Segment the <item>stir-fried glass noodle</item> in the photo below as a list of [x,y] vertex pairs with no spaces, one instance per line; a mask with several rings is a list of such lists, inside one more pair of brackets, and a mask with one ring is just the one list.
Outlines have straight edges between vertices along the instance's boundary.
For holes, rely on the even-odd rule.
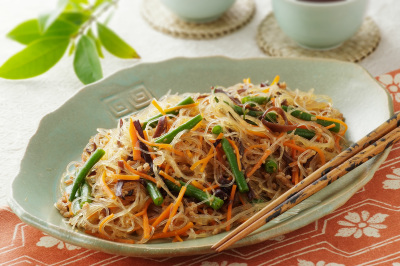
[[343,136],[347,128],[341,113],[332,107],[329,97],[287,88],[285,83],[278,83],[279,76],[270,84],[252,85],[249,79],[229,88],[213,87],[209,93],[190,93],[182,95],[166,95],[158,101],[154,100],[148,108],[119,121],[116,129],[100,129],[84,149],[81,162],[70,162],[62,179],[62,196],[55,205],[71,226],[83,229],[87,233],[109,240],[127,243],[144,243],[150,240],[163,238],[172,241],[180,241],[213,235],[236,226],[306,177],[341,151],[345,143]]

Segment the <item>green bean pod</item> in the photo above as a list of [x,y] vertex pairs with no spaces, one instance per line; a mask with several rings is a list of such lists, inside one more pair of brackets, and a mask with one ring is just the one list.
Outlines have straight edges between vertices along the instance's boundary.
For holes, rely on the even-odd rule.
[[216,135],[218,135],[223,132],[223,130],[222,126],[218,125],[214,126],[212,129],[212,133]]
[[291,111],[291,108],[287,106],[283,105],[282,104],[282,109],[286,111],[287,113],[289,109],[291,115],[302,120],[309,121],[314,121],[319,124],[325,127],[329,126],[333,124],[336,125],[328,130],[337,133],[340,131],[340,124],[336,122],[329,121],[321,119],[315,119],[315,116],[309,113],[298,110],[295,110]]
[[[81,208],[82,207],[80,203],[80,200],[76,200],[71,206],[72,210],[72,213],[75,215]],[[82,187],[79,187],[76,193],[76,197],[80,197],[81,195]]]
[[257,96],[244,96],[241,101],[243,104],[249,102],[254,102],[260,105],[266,104],[270,99],[269,97]]
[[226,138],[222,138],[221,142],[222,148],[223,149],[228,161],[229,165],[234,176],[235,177],[235,181],[238,187],[239,192],[243,193],[249,191],[249,188],[245,178],[243,172],[239,170],[237,159],[236,155],[231,145],[227,139]]
[[149,194],[153,201],[153,202],[156,206],[160,206],[162,204],[164,200],[163,196],[162,196],[160,191],[157,186],[157,185],[150,181],[147,181],[146,179],[146,188]]
[[89,158],[84,165],[80,170],[77,175],[77,176],[74,181],[71,193],[69,199],[72,202],[76,197],[76,193],[79,188],[84,182],[86,177],[94,165],[104,156],[105,152],[103,149],[97,149]]
[[81,196],[80,203],[80,207],[82,208],[85,203],[90,203],[93,201],[90,199],[91,195],[91,186],[86,182],[84,182],[81,187],[80,190],[80,198]]
[[276,123],[277,121],[277,113],[273,111],[269,112],[265,115],[264,119],[265,117],[265,120],[269,121],[267,122]]
[[[159,121],[157,120],[163,116],[162,114],[159,114],[152,117],[146,121],[142,124],[142,130],[143,128],[144,130],[149,122],[151,127],[155,127]],[[192,97],[188,97],[184,99],[176,105],[174,107],[182,106],[191,104],[195,103]],[[176,110],[172,111],[166,112],[167,114],[176,115],[179,113],[179,110]]]
[[271,158],[269,158],[265,161],[264,166],[264,168],[266,172],[271,174],[272,173],[276,172],[278,167],[278,166],[275,160]]
[[172,142],[175,136],[179,133],[184,130],[189,130],[196,126],[203,118],[200,114],[194,117],[190,120],[183,124],[178,127],[170,132],[167,133],[161,136],[154,141],[156,143],[166,143],[168,144]]
[[[239,106],[232,104],[234,105],[231,105],[232,108],[237,114],[242,115],[248,115],[254,117],[258,117],[262,115],[263,113],[262,111],[248,110],[244,109],[246,110],[246,113],[244,113],[243,108]],[[230,103],[225,102],[228,104]]]
[[[217,197],[213,195],[210,196],[205,192],[189,184],[189,185],[186,186],[185,196],[192,197],[199,201],[203,202],[208,206],[216,210],[220,209],[224,203],[224,201],[218,197]],[[166,179],[164,181],[169,189],[174,191],[178,192],[182,189],[174,183]],[[181,185],[181,186],[185,186],[187,184],[185,182],[181,181],[179,181]]]
[[[316,133],[313,131],[306,129],[300,128],[296,128],[294,131],[295,136],[296,135],[300,136],[309,140],[313,138],[314,137]],[[293,132],[293,131],[288,131],[288,133],[289,133]]]

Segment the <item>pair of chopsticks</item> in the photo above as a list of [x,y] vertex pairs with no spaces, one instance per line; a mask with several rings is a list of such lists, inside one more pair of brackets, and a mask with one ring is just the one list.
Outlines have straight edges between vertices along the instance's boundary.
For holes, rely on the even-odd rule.
[[219,252],[229,247],[236,242],[283,213],[319,191],[339,178],[357,167],[390,147],[395,143],[400,140],[400,114],[399,112],[360,140],[342,152],[330,161],[276,199],[235,229],[221,240],[211,247]]

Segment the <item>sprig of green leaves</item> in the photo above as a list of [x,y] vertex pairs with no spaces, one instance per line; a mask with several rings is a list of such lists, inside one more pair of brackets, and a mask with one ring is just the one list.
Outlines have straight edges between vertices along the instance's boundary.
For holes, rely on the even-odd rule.
[[56,64],[63,56],[67,50],[69,55],[74,54],[73,67],[78,78],[85,84],[91,83],[100,79],[103,77],[100,58],[104,58],[102,49],[103,47],[111,54],[117,57],[125,59],[136,59],[140,58],[136,51],[113,31],[105,25],[107,23],[100,23],[99,18],[115,6],[118,0],[59,0],[57,7],[53,12],[41,15],[36,19],[31,19],[21,23],[8,33],[7,37],[26,46],[25,48],[8,59],[0,68],[0,77],[8,79],[25,79],[37,76],[43,74]]

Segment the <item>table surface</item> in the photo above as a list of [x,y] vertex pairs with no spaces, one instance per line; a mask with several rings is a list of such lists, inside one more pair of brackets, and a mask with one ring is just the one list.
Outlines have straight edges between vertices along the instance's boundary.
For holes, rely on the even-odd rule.
[[[0,206],[5,205],[11,182],[18,172],[20,163],[30,138],[35,132],[42,117],[56,109],[83,87],[75,75],[72,68],[72,57],[65,57],[52,69],[43,75],[32,79],[16,81],[0,79],[0,159],[2,172],[0,176]],[[235,58],[266,57],[257,46],[255,38],[258,26],[261,21],[271,10],[271,1],[256,0],[256,13],[251,22],[239,31],[221,38],[210,40],[193,40],[179,39],[156,31],[145,22],[140,14],[141,1],[121,0],[118,8],[109,25],[139,52],[142,58],[140,61],[134,60],[123,60],[115,58],[107,54],[102,62],[104,75],[107,76],[121,69],[143,62],[151,62],[160,61],[175,57],[197,57],[219,55]],[[392,0],[375,1],[370,1],[367,14],[373,18],[380,27],[382,39],[376,51],[359,64],[364,67],[374,76],[396,69],[400,67],[400,35],[398,30],[400,25],[400,17],[398,13],[400,6],[400,1]],[[0,65],[16,52],[22,49],[21,45],[6,38],[6,33],[19,23],[54,7],[54,1],[46,0],[31,1],[27,0],[18,0],[8,1],[2,0],[0,11]]]

